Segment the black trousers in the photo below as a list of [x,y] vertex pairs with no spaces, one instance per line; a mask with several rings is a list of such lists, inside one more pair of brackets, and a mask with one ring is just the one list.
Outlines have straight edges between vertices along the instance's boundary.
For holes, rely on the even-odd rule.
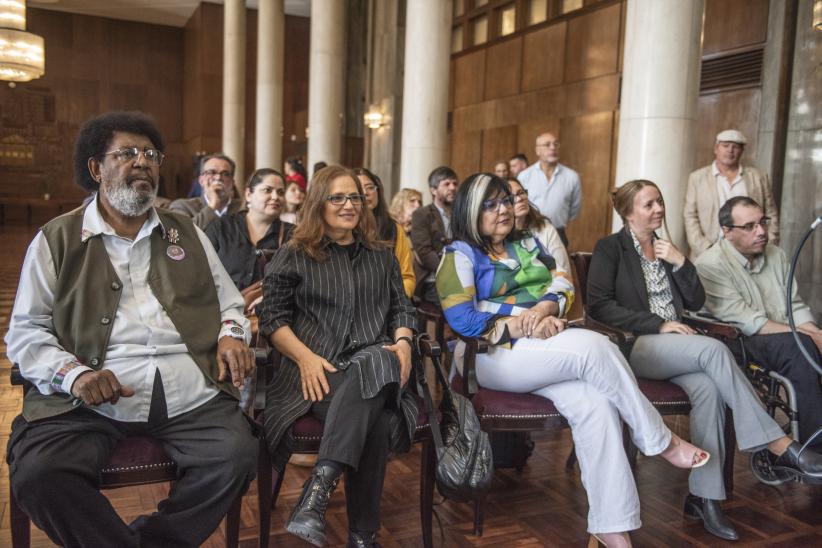
[[[764,335],[756,335],[746,338],[744,343],[749,359],[777,372],[792,381],[797,395],[797,408],[799,415],[799,428],[801,442],[807,440],[822,424],[822,387],[818,374],[801,353],[791,333],[779,333]],[[809,336],[800,333],[800,338],[804,346],[818,363],[822,363],[819,351]]]
[[[8,450],[11,484],[19,504],[36,525],[43,530],[55,544],[67,547],[195,547],[203,543],[218,526],[234,500],[245,491],[255,475],[258,444],[248,420],[238,409],[237,401],[223,393],[195,409],[170,419],[165,416],[166,405],[161,383],[155,382],[149,421],[140,423],[117,422],[85,408],[39,421],[27,422],[20,415],[14,419]],[[178,464],[178,476],[168,498],[160,503],[157,512],[126,525],[115,512],[109,501],[99,490],[101,469],[119,440],[128,435],[149,435],[160,440],[169,456]]]
[[386,409],[388,387],[372,399],[363,399],[361,392],[357,370],[348,369],[327,375],[332,392],[322,400],[312,405],[311,412],[325,424],[318,458],[331,460],[347,465],[345,476],[345,489],[349,530],[361,532],[376,532],[380,527],[380,502],[390,444],[391,410]]

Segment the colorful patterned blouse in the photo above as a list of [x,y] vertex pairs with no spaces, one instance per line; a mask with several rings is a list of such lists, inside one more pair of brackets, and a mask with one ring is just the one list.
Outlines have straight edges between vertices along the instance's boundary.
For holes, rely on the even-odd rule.
[[541,301],[553,301],[559,304],[559,317],[569,308],[573,300],[574,291],[572,283],[563,277],[551,275],[556,262],[532,236],[522,240],[506,243],[507,260],[487,255],[481,250],[461,241],[454,242],[445,248],[444,255],[436,275],[436,285],[445,317],[451,327],[464,336],[479,337],[493,330],[496,319],[518,315]]

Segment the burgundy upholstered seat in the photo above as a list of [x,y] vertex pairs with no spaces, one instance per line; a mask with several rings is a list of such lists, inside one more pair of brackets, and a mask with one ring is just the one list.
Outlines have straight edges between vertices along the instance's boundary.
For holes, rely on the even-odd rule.
[[[521,431],[549,430],[568,427],[567,423],[557,410],[552,401],[546,398],[532,394],[515,393],[495,390],[479,387],[478,391],[474,394],[471,400],[478,417],[484,430],[490,431],[494,430]],[[459,375],[455,375],[451,387],[456,391],[460,391],[462,380]]]
[[120,441],[117,445],[107,464],[101,470],[103,483],[109,488],[143,484],[150,482],[170,481],[176,479],[176,464],[165,452],[160,441],[154,438],[143,436],[129,436]]

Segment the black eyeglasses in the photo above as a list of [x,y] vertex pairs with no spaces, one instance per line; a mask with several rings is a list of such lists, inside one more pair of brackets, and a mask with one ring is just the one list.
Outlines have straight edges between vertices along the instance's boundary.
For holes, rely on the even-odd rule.
[[334,194],[328,195],[325,199],[333,205],[336,206],[343,206],[349,199],[354,206],[362,205],[365,200],[365,196],[361,194]]
[[147,162],[152,165],[159,166],[163,163],[164,155],[161,151],[147,147],[141,150],[137,147],[125,147],[104,153],[103,156],[111,155],[118,161],[123,163],[136,161],[141,153]]
[[751,232],[758,226],[765,228],[767,228],[771,221],[771,218],[767,217],[762,217],[759,221],[755,222],[750,222],[743,225],[726,225],[727,228],[734,228],[742,230],[746,232]]
[[511,196],[505,196],[507,197],[496,199],[491,199],[483,201],[481,206],[483,211],[489,212],[498,210],[499,206],[502,205],[507,208],[512,207],[515,199]]
[[200,173],[208,178],[216,177],[218,175],[224,179],[229,179],[233,177],[232,173],[226,170],[220,171],[209,169],[211,170],[206,170]]

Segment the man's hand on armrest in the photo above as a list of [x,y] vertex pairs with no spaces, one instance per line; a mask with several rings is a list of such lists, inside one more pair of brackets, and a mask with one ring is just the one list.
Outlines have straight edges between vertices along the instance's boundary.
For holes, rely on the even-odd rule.
[[226,381],[230,373],[231,382],[237,387],[241,388],[246,378],[248,378],[253,371],[255,363],[253,350],[248,347],[243,340],[229,336],[224,336],[218,340],[217,356],[218,370],[218,381]]
[[113,405],[117,403],[120,397],[130,397],[135,394],[134,390],[127,386],[121,385],[115,375],[109,370],[105,370],[97,371],[87,371],[80,374],[73,383],[71,389],[71,394],[77,398],[82,400],[86,405],[99,405],[107,402]]

